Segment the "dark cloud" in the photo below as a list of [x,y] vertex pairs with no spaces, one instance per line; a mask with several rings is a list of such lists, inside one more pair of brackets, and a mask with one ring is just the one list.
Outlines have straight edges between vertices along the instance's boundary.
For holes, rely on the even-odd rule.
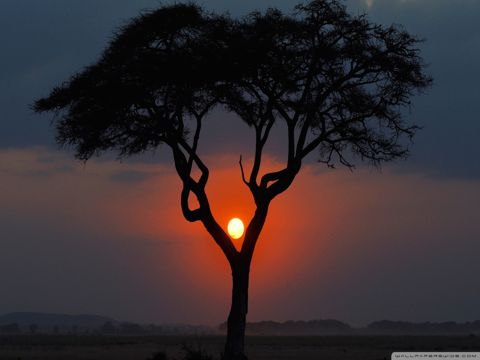
[[154,172],[136,171],[117,171],[110,175],[109,179],[115,182],[128,183],[133,183],[142,182],[149,179],[159,174]]
[[[416,98],[410,113],[405,115],[424,127],[418,134],[412,149],[412,156],[407,164],[402,164],[402,168],[427,173],[432,176],[453,177],[480,177],[480,162],[475,160],[480,156],[480,146],[477,138],[480,133],[480,123],[478,119],[480,112],[480,90],[477,83],[480,76],[480,28],[478,24],[480,20],[480,2],[475,0],[467,0],[460,2],[452,0],[409,0],[403,1],[375,0],[368,13],[372,20],[387,24],[394,23],[401,24],[410,32],[425,40],[420,46],[429,71],[434,79],[434,86],[424,94]],[[359,1],[353,2],[359,6]]]
[[7,0],[2,2],[2,11],[0,15],[0,42],[2,46],[2,55],[0,59],[0,72],[2,80],[0,84],[0,147],[25,146],[43,144],[53,144],[52,130],[49,126],[48,117],[33,115],[29,107],[36,98],[47,94],[52,87],[67,79],[77,71],[92,62],[98,57],[111,35],[113,29],[118,28],[124,21],[144,8],[155,5],[154,1],[138,1],[134,3],[127,1],[71,1],[67,3],[59,0],[33,1],[24,0],[20,1]]
[[[373,0],[371,8],[362,0],[351,0],[348,5],[353,13],[367,11],[372,20],[386,24],[395,23],[403,24],[407,30],[427,40],[421,46],[423,55],[435,80],[435,86],[425,94],[416,98],[412,112],[405,115],[425,127],[417,136],[413,149],[411,160],[403,166],[406,170],[426,172],[434,176],[463,177],[480,177],[480,162],[471,160],[480,157],[480,147],[476,138],[480,132],[480,123],[477,119],[480,108],[480,91],[475,81],[480,77],[480,29],[477,25],[480,18],[480,2],[473,0],[462,1],[461,6],[455,0],[401,1]],[[34,115],[28,107],[34,99],[47,94],[49,90],[83,67],[95,61],[107,43],[114,29],[142,10],[157,7],[158,1],[145,0],[136,2],[105,0],[100,2],[88,1],[71,1],[67,3],[57,0],[36,1],[30,0],[17,1],[9,0],[2,3],[2,12],[0,16],[0,38],[3,48],[0,66],[2,81],[0,85],[0,147],[43,145],[53,145],[54,141],[48,117]],[[247,152],[243,139],[252,137],[233,116],[218,111],[211,121],[215,125],[204,138],[204,152],[215,152],[220,146],[223,151]],[[241,2],[211,0],[202,2],[205,7],[222,12],[228,11],[234,15],[241,15],[260,6],[253,1]],[[293,7],[296,1],[271,1],[262,3],[261,8],[276,6],[286,10]],[[226,143],[218,140],[227,128],[241,135]],[[283,142],[275,140],[270,149],[278,156],[283,156]]]

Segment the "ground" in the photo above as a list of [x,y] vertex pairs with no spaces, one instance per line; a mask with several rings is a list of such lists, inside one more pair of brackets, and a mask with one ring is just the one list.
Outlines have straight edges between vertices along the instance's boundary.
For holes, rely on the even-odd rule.
[[[220,336],[130,336],[56,335],[18,335],[14,336],[0,336],[0,360],[76,359],[80,360],[147,360],[156,352],[165,352],[172,359],[182,360],[182,344],[195,348],[200,346],[217,359],[222,349],[224,337]],[[480,336],[468,336],[302,336],[251,336],[247,338],[247,350],[250,360],[282,360],[286,359],[305,360],[375,360],[390,359],[392,351],[480,351]]]

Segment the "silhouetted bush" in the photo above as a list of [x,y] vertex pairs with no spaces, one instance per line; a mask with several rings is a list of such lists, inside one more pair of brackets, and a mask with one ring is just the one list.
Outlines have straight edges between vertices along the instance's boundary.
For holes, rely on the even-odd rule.
[[213,360],[213,357],[207,354],[204,349],[200,346],[199,346],[195,349],[192,347],[187,345],[183,345],[182,348],[185,352],[184,360]]
[[163,352],[157,352],[153,354],[152,357],[151,357],[146,360],[168,360],[168,359],[167,355]]
[[[183,360],[214,360],[212,356],[208,355],[204,349],[200,346],[197,346],[197,348],[194,348],[188,345],[182,345],[182,349],[185,353]],[[164,352],[156,352],[149,358],[146,360],[170,360]],[[175,360],[173,357],[171,360]]]

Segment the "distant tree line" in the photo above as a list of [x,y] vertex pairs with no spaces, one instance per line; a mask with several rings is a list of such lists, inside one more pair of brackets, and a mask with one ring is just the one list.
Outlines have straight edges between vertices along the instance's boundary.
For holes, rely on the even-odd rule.
[[16,334],[21,332],[21,330],[18,324],[16,323],[12,323],[10,324],[0,325],[0,333],[7,334]]
[[62,333],[67,334],[76,334],[78,331],[78,326],[75,325],[67,328],[56,325],[55,326],[43,327],[43,328],[36,324],[31,324],[27,326],[21,326],[17,323],[11,323],[7,324],[0,325],[0,334],[35,334],[39,333],[58,334]]
[[128,322],[116,323],[108,321],[99,328],[100,333],[107,335],[168,335],[191,334],[210,334],[216,330],[205,326],[181,325],[157,325],[153,324],[141,325],[136,323]]
[[[246,330],[247,334],[256,335],[379,335],[383,334],[390,335],[400,335],[404,334],[419,335],[425,334],[434,335],[453,335],[476,334],[480,335],[480,320],[462,323],[452,322],[430,322],[416,323],[400,321],[392,321],[386,320],[373,322],[364,327],[354,328],[347,323],[331,319],[333,320],[289,321],[284,322],[266,321],[247,323]],[[200,335],[220,333],[226,332],[226,323],[222,323],[217,329],[204,326],[182,325],[161,325],[151,324],[143,325],[131,322],[106,321],[103,325],[95,328],[81,328],[77,325],[67,326],[61,326],[57,325],[41,327],[35,323],[27,326],[21,326],[17,323],[0,324],[0,335],[28,335],[39,334],[62,335],[115,335],[119,336],[126,335],[183,335],[196,334]]]
[[367,327],[362,330],[365,332],[375,334],[375,333],[390,334],[480,334],[480,320],[462,323],[452,322],[430,322],[416,323],[400,321],[394,321],[384,320],[371,323]]
[[77,325],[67,326],[55,325],[42,327],[36,324],[31,324],[27,326],[21,326],[17,323],[0,324],[0,334],[5,334],[9,335],[16,334],[41,334],[64,335],[87,335],[91,334],[114,335],[167,335],[190,334],[210,334],[216,330],[205,326],[181,325],[157,325],[153,324],[143,325],[131,322],[122,322],[108,321],[98,327],[82,328]]
[[[278,322],[272,321],[248,322],[246,326],[246,333],[253,335],[380,335],[384,334],[391,335],[401,335],[405,334],[418,335],[426,334],[433,335],[437,334],[439,335],[448,334],[453,335],[472,334],[476,334],[480,335],[480,320],[462,323],[452,322],[431,322],[417,323],[385,320],[381,321],[373,322],[364,327],[354,328],[348,324],[337,320],[311,320],[309,321],[294,321]],[[222,333],[226,331],[226,323],[219,325],[219,329]]]

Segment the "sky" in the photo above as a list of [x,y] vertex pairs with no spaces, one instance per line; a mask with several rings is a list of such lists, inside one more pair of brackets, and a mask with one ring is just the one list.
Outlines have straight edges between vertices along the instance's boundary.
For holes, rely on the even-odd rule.
[[[188,223],[182,217],[179,200],[181,186],[166,147],[144,157],[120,162],[108,156],[81,163],[67,150],[57,147],[49,117],[32,114],[31,103],[99,57],[114,30],[141,11],[158,7],[159,1],[96,0],[3,0],[0,16],[0,250],[0,313],[31,311],[78,314],[93,313],[136,322],[218,324],[226,319],[229,307],[231,280],[227,262],[201,225]],[[249,320],[300,320],[334,318],[359,326],[381,319],[412,321],[468,321],[480,319],[478,276],[480,272],[480,142],[480,91],[477,84],[480,74],[480,0],[350,0],[348,10],[359,14],[365,11],[373,22],[402,24],[410,32],[426,40],[420,47],[435,85],[413,101],[413,107],[404,113],[407,119],[424,127],[415,138],[410,159],[376,169],[360,165],[353,173],[345,169],[328,170],[313,161],[306,163],[292,187],[273,202],[252,263]],[[247,220],[254,210],[251,196],[241,181],[237,157],[243,153],[248,167],[254,133],[232,115],[216,111],[208,120],[200,149],[213,173],[207,189],[216,219],[224,226],[234,215]],[[289,11],[297,1],[273,0],[267,2],[203,0],[204,8],[239,16],[253,10],[274,6]],[[274,129],[265,163],[271,169],[282,165],[282,129]]]

